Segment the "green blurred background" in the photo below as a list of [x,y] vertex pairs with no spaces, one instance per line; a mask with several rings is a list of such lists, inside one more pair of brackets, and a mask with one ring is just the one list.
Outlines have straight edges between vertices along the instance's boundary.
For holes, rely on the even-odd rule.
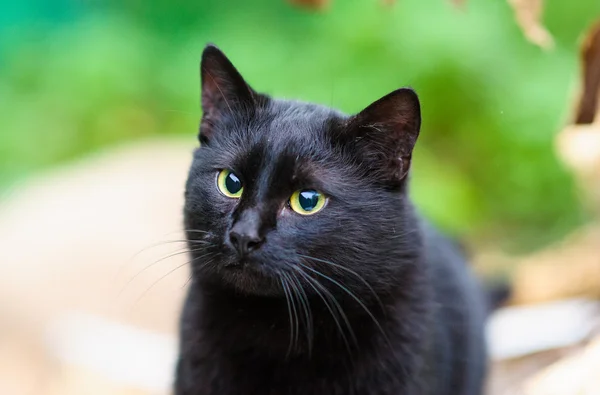
[[398,0],[392,8],[374,0],[336,0],[325,12],[310,12],[279,0],[166,0],[140,1],[11,0],[0,3],[0,192],[18,180],[44,168],[70,160],[114,144],[155,135],[181,135],[193,145],[200,115],[198,62],[205,43],[214,42],[225,51],[254,88],[274,95],[312,101],[354,112],[395,88],[408,84],[417,90],[422,100],[424,125],[416,154],[412,192],[423,211],[447,231],[481,245],[489,243],[520,251],[531,250],[557,239],[586,219],[571,177],[555,157],[553,138],[569,119],[578,84],[578,45],[582,33],[600,13],[599,0],[546,0],[544,23],[557,41],[553,51],[543,51],[525,39],[506,0],[469,0],[465,9],[459,9],[446,0]]

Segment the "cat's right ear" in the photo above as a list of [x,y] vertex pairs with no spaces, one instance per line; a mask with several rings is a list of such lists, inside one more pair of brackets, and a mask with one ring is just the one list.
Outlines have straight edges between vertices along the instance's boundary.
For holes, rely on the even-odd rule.
[[204,143],[208,142],[214,133],[217,126],[225,117],[231,117],[237,112],[254,108],[261,96],[252,89],[222,51],[210,43],[204,49],[201,62],[201,101],[203,114],[200,129],[200,140]]
[[348,121],[342,135],[338,139],[353,147],[367,167],[374,169],[375,177],[389,186],[394,187],[402,185],[410,167],[413,149],[419,134],[421,122],[420,103],[417,95],[412,89],[403,88],[395,91],[374,102],[359,113],[351,117]]

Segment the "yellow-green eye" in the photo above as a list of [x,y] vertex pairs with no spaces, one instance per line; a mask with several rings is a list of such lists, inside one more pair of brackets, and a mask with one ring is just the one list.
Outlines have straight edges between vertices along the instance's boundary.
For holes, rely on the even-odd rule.
[[239,177],[229,170],[224,169],[220,171],[217,180],[217,184],[220,191],[226,196],[232,198],[238,198],[242,195],[243,189],[243,185]]
[[290,198],[290,207],[296,212],[302,215],[311,215],[316,213],[321,210],[324,206],[326,200],[325,195],[315,190],[309,189],[295,191]]

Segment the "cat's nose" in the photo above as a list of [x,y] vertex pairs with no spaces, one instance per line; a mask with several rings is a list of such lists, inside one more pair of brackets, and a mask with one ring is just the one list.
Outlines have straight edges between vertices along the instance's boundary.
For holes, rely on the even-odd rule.
[[241,257],[245,256],[255,249],[259,248],[262,243],[265,240],[259,236],[256,231],[249,230],[245,230],[237,229],[234,227],[229,234],[230,241],[236,250],[239,256]]
[[245,209],[239,216],[229,232],[229,240],[231,245],[240,257],[244,257],[253,251],[259,248],[264,241],[264,236],[260,231],[262,223],[260,213],[255,209]]
[[251,215],[243,215],[243,218],[234,225],[229,232],[229,240],[237,252],[240,257],[247,255],[259,247],[263,243],[264,239],[259,233],[258,229],[259,225],[258,220]]

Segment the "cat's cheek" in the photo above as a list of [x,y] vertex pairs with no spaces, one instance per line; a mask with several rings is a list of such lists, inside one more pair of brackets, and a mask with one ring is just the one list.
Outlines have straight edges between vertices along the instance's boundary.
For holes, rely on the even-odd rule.
[[195,217],[200,222],[204,224],[204,226],[215,227],[217,228],[222,226],[224,222],[227,222],[231,214],[235,208],[239,200],[228,198],[222,195],[217,191],[213,191],[204,189],[196,193],[196,199],[187,201],[187,211]]
[[280,218],[288,218],[288,217],[293,215],[294,214],[292,209],[288,206],[290,205],[286,203],[287,204],[282,205],[282,206],[279,211],[278,216]]
[[217,215],[224,219],[228,218],[235,209],[235,208],[239,202],[239,199],[235,199],[227,198],[222,196],[218,196],[216,200],[213,204]]

